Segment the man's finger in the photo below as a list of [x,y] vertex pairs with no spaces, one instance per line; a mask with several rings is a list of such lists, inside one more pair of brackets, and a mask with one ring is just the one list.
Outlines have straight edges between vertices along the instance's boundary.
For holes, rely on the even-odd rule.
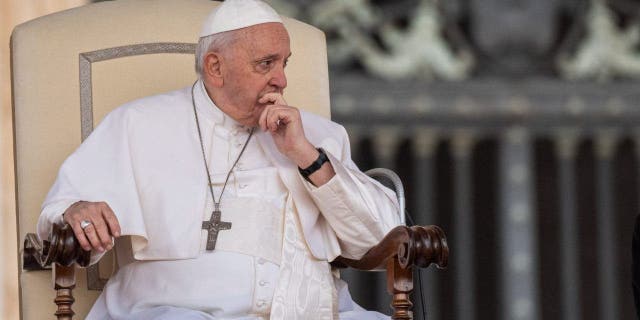
[[268,103],[273,103],[275,102],[275,98],[271,96],[269,95],[271,94],[265,94],[265,95],[261,97],[258,101],[259,103],[264,104],[270,102]]
[[265,109],[265,117],[264,121],[266,129],[269,131],[273,131],[273,127],[271,122],[272,120],[273,114],[273,110],[275,107],[274,105],[270,105],[269,108]]
[[275,106],[271,105],[267,105],[263,110],[259,118],[258,124],[263,131],[267,131],[268,128],[266,120],[267,118],[268,112],[271,111],[269,110]]
[[266,117],[266,124],[270,131],[274,132],[278,130],[278,127],[279,121],[283,116],[284,112],[287,112],[281,108],[278,108],[278,106],[274,106],[274,107],[269,109],[267,114]]
[[90,251],[91,249],[91,245],[88,240],[83,229],[81,228],[79,223],[71,223],[67,222],[72,228],[77,239],[81,247],[86,251]]
[[111,208],[105,203],[102,213],[103,216],[106,221],[110,231],[110,234],[115,237],[119,237],[121,232],[120,226],[117,218]]
[[289,107],[283,108],[279,108],[276,106],[268,112],[266,121],[271,131],[277,131],[280,125],[284,124],[285,125],[290,123],[293,115],[294,109]]
[[86,236],[91,244],[92,247],[100,252],[104,252],[104,248],[102,247],[98,237],[95,230],[95,227],[91,224],[84,228],[84,232]]
[[278,130],[281,123],[281,120],[285,118],[285,117],[281,111],[276,111],[271,113],[269,118],[268,121],[269,126],[270,124],[270,129],[274,132]]
[[112,243],[111,238],[107,225],[101,217],[95,220],[94,221],[94,225],[93,225],[99,241],[101,243],[101,247],[106,248],[106,250],[110,250]]
[[283,97],[280,93],[274,92],[266,94],[258,100],[258,102],[263,104],[265,103],[269,103],[279,105],[287,105],[287,104]]

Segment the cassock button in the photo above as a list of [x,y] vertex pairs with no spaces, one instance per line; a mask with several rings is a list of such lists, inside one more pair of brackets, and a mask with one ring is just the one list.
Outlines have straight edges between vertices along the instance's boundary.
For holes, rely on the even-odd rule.
[[259,280],[259,285],[263,287],[267,284],[267,282],[263,280],[261,280],[260,282]]
[[245,189],[248,185],[246,184],[242,184],[238,187],[241,189]]
[[258,264],[262,265],[263,264],[267,261],[266,260],[262,258],[259,258],[258,260]]
[[258,300],[257,304],[256,305],[257,307],[261,307],[260,308],[265,306],[266,304],[267,303],[263,300]]

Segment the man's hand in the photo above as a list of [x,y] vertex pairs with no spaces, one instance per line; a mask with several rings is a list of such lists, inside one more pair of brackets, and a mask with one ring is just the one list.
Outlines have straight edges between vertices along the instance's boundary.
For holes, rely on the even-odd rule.
[[[287,105],[281,94],[277,93],[269,93],[260,98],[258,102],[264,104],[269,103],[261,113],[258,123],[261,129],[270,132],[279,151],[292,161],[300,168],[307,168],[318,158],[319,152],[307,139],[304,132],[300,113],[298,109]],[[330,162],[326,162],[320,169],[309,176],[310,181],[316,186],[320,186],[329,181],[336,174]]]
[[279,93],[270,93],[263,96],[258,102],[263,104],[270,103],[265,108],[260,116],[258,123],[261,129],[270,132],[279,151],[295,163],[301,168],[305,168],[315,161],[319,153],[312,144],[306,138],[303,130],[301,117],[298,109],[294,107],[288,106],[286,102]]
[[[79,201],[70,206],[63,215],[63,220],[71,226],[82,248],[87,251],[94,249],[100,252],[111,249],[113,245],[111,237],[119,237],[121,232],[119,223],[114,213],[106,202],[95,202]],[[82,229],[81,223],[84,221],[90,222]]]

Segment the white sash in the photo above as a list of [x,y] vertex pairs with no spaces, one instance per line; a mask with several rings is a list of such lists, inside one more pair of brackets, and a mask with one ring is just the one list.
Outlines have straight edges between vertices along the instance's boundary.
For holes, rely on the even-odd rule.
[[[283,212],[268,201],[257,198],[232,198],[223,200],[221,206],[222,220],[233,223],[231,229],[219,231],[215,250],[239,253],[265,259],[275,264],[280,264],[282,241],[282,228]],[[202,252],[206,249],[207,231],[203,230],[203,235],[201,243]]]
[[[232,224],[231,230],[219,230],[215,250],[240,253],[265,259],[279,265],[281,257],[284,207],[278,203],[283,204],[287,192],[277,173],[277,169],[272,167],[243,171],[235,171],[228,183],[227,191],[221,202],[221,220]],[[224,182],[223,178],[213,175],[212,180],[216,189],[214,193],[218,194]],[[207,210],[202,221],[210,219],[213,206],[210,195],[207,199]],[[202,229],[200,251],[205,252],[207,236],[207,231]]]
[[270,320],[295,320],[299,319],[310,320],[320,319],[324,320],[337,319],[337,295],[330,266],[327,261],[315,259],[311,254],[303,239],[301,230],[291,195],[288,196],[284,220],[284,234],[282,250],[282,258],[280,266],[280,278],[274,294]]

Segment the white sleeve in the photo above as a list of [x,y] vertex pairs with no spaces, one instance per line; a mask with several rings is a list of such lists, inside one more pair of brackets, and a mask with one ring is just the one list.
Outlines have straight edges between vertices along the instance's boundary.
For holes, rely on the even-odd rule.
[[[43,204],[37,226],[37,234],[40,239],[47,239],[52,229],[52,224],[62,222],[62,215],[71,204],[81,200],[94,202],[105,201],[112,208],[118,219],[123,230],[122,234],[128,231],[132,234],[144,233],[144,229],[137,227],[127,231],[124,226],[135,226],[144,225],[138,221],[140,206],[132,168],[129,160],[131,156],[127,136],[128,123],[123,111],[118,109],[105,117],[88,138],[81,144],[77,150],[66,159],[59,170],[58,175]],[[92,254],[92,260],[98,259],[100,255]]]
[[359,170],[351,160],[349,146],[345,130],[342,145],[342,161],[325,149],[327,155],[336,173],[328,182],[318,188],[301,177],[304,185],[322,214],[336,234],[341,247],[342,256],[354,259],[358,259],[372,247],[378,244],[391,229],[400,224],[399,207],[395,193]]

